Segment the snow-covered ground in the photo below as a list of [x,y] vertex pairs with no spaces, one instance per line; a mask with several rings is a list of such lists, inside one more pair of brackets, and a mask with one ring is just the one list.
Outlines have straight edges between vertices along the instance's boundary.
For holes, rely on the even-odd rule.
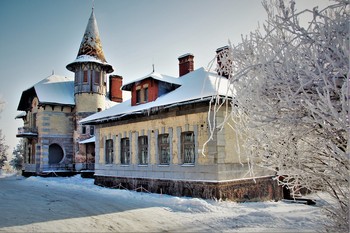
[[194,198],[182,198],[165,195],[141,193],[132,191],[103,188],[93,184],[93,179],[83,179],[79,176],[64,178],[50,178],[34,177],[26,178],[13,175],[11,176],[0,176],[0,232],[135,232],[159,232],[163,231],[178,232],[315,232],[322,229],[322,225],[327,219],[321,214],[321,208],[326,202],[317,197],[317,205],[313,206],[279,201],[240,203],[221,201],[205,200]]

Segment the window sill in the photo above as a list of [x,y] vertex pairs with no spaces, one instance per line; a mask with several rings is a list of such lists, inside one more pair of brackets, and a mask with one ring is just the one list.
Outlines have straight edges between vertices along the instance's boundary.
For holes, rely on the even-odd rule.
[[148,167],[148,164],[138,164],[138,167]]
[[119,166],[124,167],[129,167],[131,165],[129,164],[122,164]]
[[180,166],[185,167],[194,167],[196,165],[194,164],[183,164]]
[[106,167],[112,167],[112,164],[105,164]]
[[169,167],[171,165],[169,164],[158,164],[158,167]]

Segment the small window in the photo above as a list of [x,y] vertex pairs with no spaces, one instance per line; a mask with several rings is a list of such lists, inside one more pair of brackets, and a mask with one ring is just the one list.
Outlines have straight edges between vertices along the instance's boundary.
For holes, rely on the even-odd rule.
[[121,164],[127,165],[125,164],[130,164],[130,143],[129,138],[122,138],[121,141]]
[[194,164],[195,160],[195,146],[194,133],[192,132],[183,132],[181,135],[181,152],[182,160],[183,164]]
[[141,101],[141,90],[139,89],[140,90],[136,90],[136,103],[140,103]]
[[105,160],[106,164],[110,164],[113,163],[113,141],[112,139],[108,139],[109,140],[106,140],[105,156]]
[[139,164],[144,165],[148,164],[148,137],[146,136],[140,136],[138,139],[138,154]]
[[101,79],[100,76],[101,78],[101,73],[97,71],[94,71],[94,83],[98,85],[100,85],[100,81]]
[[159,160],[159,164],[164,165],[168,165],[170,162],[170,139],[168,134],[160,134],[158,137],[158,146]]
[[94,126],[90,126],[90,135],[93,136],[94,134]]
[[144,102],[148,102],[148,88],[144,88]]
[[83,72],[83,82],[86,83],[88,82],[88,71],[87,70]]
[[82,134],[86,134],[86,126],[82,126]]

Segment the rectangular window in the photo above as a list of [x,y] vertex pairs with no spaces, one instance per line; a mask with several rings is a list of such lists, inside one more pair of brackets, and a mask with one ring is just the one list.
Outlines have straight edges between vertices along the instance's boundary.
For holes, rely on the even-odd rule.
[[83,82],[86,83],[88,82],[88,71],[87,70],[83,72]]
[[108,139],[109,140],[106,140],[105,157],[105,162],[106,164],[110,164],[113,163],[113,141],[112,139]]
[[82,134],[86,134],[86,126],[82,126]]
[[144,88],[144,102],[148,102],[148,88]]
[[138,154],[139,164],[143,165],[147,165],[148,163],[148,137],[146,136],[141,136],[139,137],[138,138]]
[[93,136],[94,134],[94,126],[90,126],[90,135]]
[[136,103],[140,103],[141,101],[141,90],[139,89],[140,90],[136,90]]
[[100,82],[101,78],[100,80],[101,73],[97,71],[94,71],[94,83],[98,85],[100,85]]
[[170,162],[170,138],[168,134],[160,134],[158,137],[158,146],[159,160],[159,164],[164,165],[168,165]]
[[121,148],[120,146],[121,152],[121,164],[127,165],[125,164],[130,164],[130,142],[129,138],[122,138],[121,141]]
[[183,164],[194,164],[195,160],[195,147],[194,132],[185,132],[181,133],[181,155]]

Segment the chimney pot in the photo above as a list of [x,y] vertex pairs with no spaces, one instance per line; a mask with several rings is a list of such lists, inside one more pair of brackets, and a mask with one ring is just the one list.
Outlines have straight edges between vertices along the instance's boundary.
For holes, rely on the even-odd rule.
[[178,57],[179,63],[179,75],[180,77],[188,73],[193,71],[194,69],[194,55],[190,53],[188,53]]

